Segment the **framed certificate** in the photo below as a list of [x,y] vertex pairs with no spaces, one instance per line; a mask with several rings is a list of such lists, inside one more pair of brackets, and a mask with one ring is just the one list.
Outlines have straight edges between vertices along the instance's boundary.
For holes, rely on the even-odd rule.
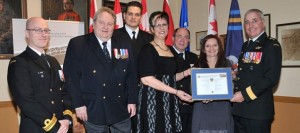
[[192,68],[191,71],[192,99],[195,100],[224,100],[231,99],[233,96],[233,86],[232,81],[231,68]]

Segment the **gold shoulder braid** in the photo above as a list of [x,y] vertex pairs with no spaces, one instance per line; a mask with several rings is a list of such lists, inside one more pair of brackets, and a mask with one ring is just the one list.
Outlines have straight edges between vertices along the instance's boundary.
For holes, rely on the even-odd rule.
[[53,128],[57,121],[57,118],[55,116],[54,114],[51,120],[50,119],[46,119],[44,122],[45,126],[42,128],[46,131],[49,131]]
[[72,113],[73,115],[72,111],[68,110],[65,110],[63,113],[63,115],[68,115],[72,117]]

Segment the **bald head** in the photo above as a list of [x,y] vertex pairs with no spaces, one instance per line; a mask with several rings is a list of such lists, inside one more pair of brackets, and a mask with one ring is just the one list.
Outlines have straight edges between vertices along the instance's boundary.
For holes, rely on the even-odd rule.
[[35,28],[33,27],[39,24],[43,24],[47,25],[48,28],[48,24],[43,18],[39,17],[33,17],[29,19],[28,19],[26,23],[26,29],[27,29]]

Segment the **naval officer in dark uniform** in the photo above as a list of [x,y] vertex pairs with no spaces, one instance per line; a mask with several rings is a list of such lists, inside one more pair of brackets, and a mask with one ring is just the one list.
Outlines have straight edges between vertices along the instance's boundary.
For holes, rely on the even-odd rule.
[[48,132],[55,133],[67,133],[72,119],[72,113],[69,109],[71,103],[67,95],[63,86],[64,84],[64,78],[62,70],[57,60],[53,57],[45,54],[44,48],[46,50],[49,40],[50,30],[46,21],[41,18],[35,17],[27,20],[25,34],[26,39],[28,43],[26,50],[19,55],[11,59],[8,68],[8,76],[7,78],[9,87],[14,101],[21,111],[21,116],[20,133],[44,133]]
[[[197,55],[191,52],[187,51],[185,51],[190,41],[190,32],[188,29],[184,28],[178,28],[174,30],[173,41],[174,42],[173,46],[169,48],[175,57],[177,62],[177,68],[179,72],[183,71],[190,68],[196,63],[197,59]],[[182,124],[182,128],[184,133],[191,133],[192,118],[193,104],[181,100],[180,103],[180,113]],[[190,76],[185,76],[183,79],[176,82],[176,88],[185,92],[189,94],[191,94],[191,85]]]
[[234,119],[235,133],[270,133],[271,128],[271,124],[273,120],[274,114],[274,106],[273,93],[272,89],[278,84],[280,78],[282,57],[281,46],[277,40],[268,36],[265,31],[265,23],[262,11],[255,9],[251,9],[246,12],[244,19],[244,28],[246,33],[249,40],[244,43],[242,47],[242,51],[239,57],[238,64],[237,82],[236,83],[234,96],[231,100],[233,103],[234,101],[232,115],[233,113]]

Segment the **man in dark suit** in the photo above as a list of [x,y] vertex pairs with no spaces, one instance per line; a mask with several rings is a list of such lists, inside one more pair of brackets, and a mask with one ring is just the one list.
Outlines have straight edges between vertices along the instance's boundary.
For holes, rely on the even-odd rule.
[[[175,56],[177,63],[177,67],[180,72],[192,67],[197,60],[197,55],[191,52],[185,50],[187,47],[190,41],[190,32],[188,29],[184,28],[178,28],[174,30],[173,40],[174,44],[173,45],[170,49]],[[191,133],[192,117],[193,106],[191,103],[183,102],[185,101],[180,101],[180,113],[182,122],[183,132],[186,133]],[[176,88],[185,92],[189,94],[191,94],[191,85],[190,76],[188,76],[179,81],[176,82]]]
[[130,118],[136,114],[137,93],[136,72],[132,50],[129,40],[121,36],[112,36],[116,20],[116,16],[112,10],[106,7],[104,7],[96,11],[93,23],[94,32],[71,39],[68,46],[64,63],[64,67],[67,89],[71,94],[73,106],[75,109],[77,117],[83,121],[87,132],[103,132],[107,133],[110,129],[110,133],[118,133],[120,132],[129,133],[131,129],[131,123]]
[[242,51],[239,57],[238,64],[237,82],[236,83],[234,97],[230,100],[235,103],[233,104],[234,128],[235,128],[234,133],[271,133],[271,124],[273,120],[274,114],[274,106],[273,93],[272,89],[278,84],[280,78],[282,57],[281,47],[278,41],[274,38],[268,37],[265,31],[265,25],[264,16],[261,10],[255,9],[251,9],[246,12],[244,19],[244,28],[246,33],[249,40],[244,43],[242,47]]
[[[140,29],[139,26],[141,22],[142,14],[142,6],[140,2],[134,1],[130,1],[132,2],[128,2],[125,8],[125,10],[123,14],[123,17],[125,21],[125,26],[114,31],[114,35],[121,36],[122,36],[131,40],[131,45],[132,45],[135,62],[136,64],[137,62],[138,56],[142,47],[145,45],[149,44],[149,42],[153,40],[153,35]],[[132,117],[132,131],[135,132],[136,132],[136,116]],[[139,77],[137,83],[138,89],[139,87]]]
[[64,82],[64,78],[62,70],[59,64],[55,58],[45,54],[44,48],[46,50],[49,40],[50,30],[46,21],[41,18],[35,17],[27,20],[26,25],[25,36],[28,43],[26,50],[19,55],[11,59],[8,68],[8,84],[14,101],[21,111],[21,116],[20,133],[44,133],[48,132],[59,133],[65,133],[68,131],[72,118],[72,112],[68,109],[70,106],[70,100],[67,95],[63,86]]
[[136,60],[142,47],[146,44],[153,40],[153,35],[140,29],[139,26],[141,22],[142,14],[142,4],[136,1],[132,1],[127,4],[123,17],[125,21],[125,26],[121,28],[114,31],[114,34],[124,36],[129,39],[132,40],[133,53],[135,57]]

